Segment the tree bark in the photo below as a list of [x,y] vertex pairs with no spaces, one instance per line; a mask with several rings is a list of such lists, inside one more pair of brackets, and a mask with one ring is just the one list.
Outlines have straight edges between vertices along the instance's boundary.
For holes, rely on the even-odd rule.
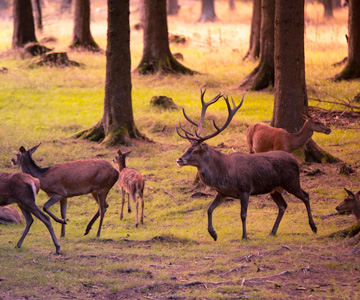
[[129,0],[117,1],[119,0],[108,0],[108,25],[107,38],[106,61],[106,78],[105,87],[104,110],[102,119],[93,127],[77,134],[76,136],[88,139],[94,141],[100,141],[107,146],[113,146],[119,144],[128,144],[131,139],[142,137],[135,125],[133,115],[131,92],[132,88],[131,77],[130,36],[130,30],[129,17],[130,13],[129,6]]
[[143,26],[144,30],[143,35],[143,41],[144,45],[142,58],[136,70],[141,74],[151,74],[159,72],[167,73],[171,73],[194,74],[194,72],[181,64],[174,58],[170,51],[168,35],[168,31],[166,9],[166,0],[159,0],[155,1],[151,0],[143,0],[143,6]]
[[178,5],[178,0],[167,0],[167,11],[168,15],[177,15],[180,8],[179,3]]
[[14,24],[12,44],[13,49],[21,47],[25,45],[30,42],[37,42],[35,34],[34,18],[33,17],[31,0],[14,0],[13,5],[13,12]]
[[308,107],[305,78],[304,38],[304,0],[295,0],[291,1],[285,0],[275,0],[275,48],[274,52],[275,72],[275,84],[274,107],[272,123],[273,127],[283,128],[292,133],[299,131],[304,122],[301,113],[307,113]]
[[70,48],[82,49],[92,51],[96,51],[94,52],[101,51],[99,47],[92,37],[90,29],[90,0],[75,0],[74,28],[73,31],[73,39]]
[[35,13],[36,27],[38,30],[42,31],[43,27],[42,20],[42,12],[40,0],[33,0],[34,9]]
[[274,28],[275,8],[275,4],[273,0],[261,0],[261,25],[260,48],[260,60],[259,64],[240,84],[239,88],[249,90],[261,90],[274,85]]
[[200,20],[199,18],[198,22],[213,22],[217,20],[216,14],[215,13],[215,9],[214,0],[202,0],[201,13]]
[[235,11],[236,10],[235,1],[236,0],[229,0],[229,10],[231,11]]
[[244,60],[248,58],[251,59],[255,59],[259,58],[260,52],[260,38],[261,16],[261,0],[253,0],[253,8],[251,25],[250,38],[249,49],[243,59]]
[[356,78],[360,78],[360,0],[351,0],[349,1],[348,29],[349,34],[348,39],[348,56],[347,63],[342,71],[334,77],[335,81],[355,79]]

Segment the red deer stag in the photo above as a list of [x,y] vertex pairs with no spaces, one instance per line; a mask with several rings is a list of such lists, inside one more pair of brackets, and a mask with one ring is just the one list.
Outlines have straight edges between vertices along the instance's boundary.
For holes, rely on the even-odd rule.
[[355,194],[345,188],[345,192],[346,191],[348,195],[336,208],[336,209],[339,213],[351,211],[355,216],[358,222],[360,223],[360,191]]
[[49,231],[56,249],[56,254],[60,254],[60,245],[56,237],[49,217],[39,209],[35,202],[36,195],[40,188],[40,183],[38,179],[23,173],[6,173],[0,172],[0,206],[4,206],[15,203],[18,205],[21,210],[26,222],[26,226],[24,231],[16,246],[18,248],[20,248],[33,222],[32,214],[43,222]]
[[118,151],[118,155],[116,155],[113,161],[114,163],[118,163],[119,167],[119,176],[118,183],[121,189],[122,195],[122,202],[120,218],[122,221],[123,217],[123,211],[125,200],[125,192],[128,197],[128,212],[132,212],[131,211],[129,200],[129,195],[130,195],[135,204],[136,212],[136,221],[135,225],[137,228],[139,223],[138,216],[138,201],[136,195],[138,194],[141,200],[141,218],[140,220],[143,225],[144,202],[143,195],[145,183],[144,177],[140,173],[133,169],[127,168],[125,160],[127,156],[132,152],[130,151],[123,154],[120,149]]
[[204,184],[215,189],[218,193],[208,209],[208,231],[216,242],[217,235],[212,225],[212,216],[214,209],[223,203],[227,197],[239,199],[241,204],[242,236],[243,240],[247,238],[246,227],[246,223],[247,209],[250,195],[256,195],[270,193],[278,208],[278,215],[271,232],[274,236],[276,234],[278,227],[287,207],[287,205],[281,194],[280,190],[284,189],[303,201],[306,207],[310,226],[313,232],[317,231],[311,212],[308,193],[301,189],[299,175],[299,167],[295,158],[289,153],[282,151],[274,151],[265,153],[253,154],[235,153],[227,154],[223,154],[213,149],[203,142],[221,133],[228,126],[236,112],[242,105],[244,98],[237,107],[232,99],[233,108],[231,108],[228,98],[224,96],[228,110],[228,119],[220,129],[213,120],[216,131],[205,136],[201,136],[202,127],[206,110],[208,106],[216,102],[220,98],[220,94],[208,102],[204,102],[203,98],[205,91],[201,92],[201,99],[202,107],[201,116],[198,123],[193,121],[183,112],[186,119],[198,128],[194,134],[180,126],[183,133],[177,127],[177,133],[183,138],[187,140],[192,144],[183,155],[177,161],[178,166],[193,166],[197,168],[199,176]]
[[[88,224],[84,235],[88,234],[93,224],[100,215],[100,220],[97,237],[99,237],[105,213],[108,206],[106,199],[108,193],[118,179],[118,173],[114,167],[108,161],[97,159],[88,159],[55,164],[46,168],[41,168],[35,164],[32,158],[32,154],[36,151],[40,144],[26,151],[25,147],[21,147],[15,158],[12,161],[14,165],[20,165],[23,172],[32,175],[40,180],[40,188],[51,198],[43,205],[43,210],[47,213],[57,222],[62,223],[61,237],[65,236],[66,213],[67,203],[67,198],[91,193],[98,205],[98,210],[94,216]],[[55,216],[49,209],[51,206],[60,201],[62,219]]]
[[278,150],[282,150],[287,152],[291,152],[298,148],[307,144],[311,138],[314,131],[327,134],[331,134],[331,129],[318,121],[303,115],[306,119],[302,128],[296,133],[290,133],[281,128],[275,128],[263,123],[255,123],[248,128],[246,133],[249,150],[250,153],[257,153]]

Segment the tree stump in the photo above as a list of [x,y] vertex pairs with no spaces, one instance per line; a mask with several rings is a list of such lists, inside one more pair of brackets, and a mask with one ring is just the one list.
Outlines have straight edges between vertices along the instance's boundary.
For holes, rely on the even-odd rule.
[[70,60],[69,59],[66,52],[52,52],[41,56],[36,62],[33,63],[28,67],[33,68],[39,66],[43,66],[60,67],[77,66],[78,68],[81,64],[77,62]]

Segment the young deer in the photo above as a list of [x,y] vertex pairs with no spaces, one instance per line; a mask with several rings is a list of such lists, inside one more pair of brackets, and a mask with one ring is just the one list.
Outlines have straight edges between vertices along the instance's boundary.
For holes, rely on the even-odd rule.
[[218,193],[208,209],[208,230],[213,239],[217,240],[217,235],[212,225],[212,214],[215,208],[222,204],[228,197],[240,199],[241,207],[241,216],[243,233],[242,238],[247,239],[246,224],[247,209],[250,195],[256,195],[270,193],[278,208],[278,214],[271,233],[275,235],[281,220],[285,212],[287,205],[281,194],[283,188],[284,189],[303,201],[306,207],[310,226],[313,232],[317,231],[311,212],[308,193],[301,189],[299,175],[299,167],[295,158],[289,153],[282,151],[274,151],[265,153],[253,154],[234,153],[228,154],[223,154],[208,146],[204,141],[216,136],[228,126],[237,111],[243,103],[244,97],[237,107],[232,99],[233,108],[231,108],[227,97],[224,97],[227,105],[229,115],[224,125],[220,129],[213,120],[216,131],[205,136],[201,136],[202,126],[206,110],[208,106],[215,102],[221,97],[220,94],[208,102],[204,102],[203,98],[205,91],[201,93],[202,110],[199,123],[193,122],[185,113],[183,109],[184,116],[189,122],[197,127],[197,129],[194,134],[184,129],[180,123],[180,128],[185,134],[180,133],[179,128],[176,129],[179,136],[189,141],[191,145],[183,155],[177,161],[178,166],[193,166],[197,168],[199,176],[204,184],[215,189]]
[[138,227],[139,222],[138,217],[138,201],[136,195],[138,194],[141,200],[141,218],[140,220],[143,225],[144,202],[143,195],[145,183],[144,177],[140,173],[133,169],[127,168],[125,160],[127,156],[132,152],[130,151],[123,154],[119,149],[118,152],[113,161],[114,163],[118,163],[119,167],[119,174],[118,183],[121,189],[122,195],[122,202],[120,218],[122,221],[123,217],[123,211],[125,200],[125,192],[128,197],[128,212],[131,212],[129,198],[129,194],[133,200],[135,204],[136,212],[136,222],[135,226]]
[[33,222],[32,214],[43,222],[49,231],[56,249],[56,254],[60,254],[60,245],[56,237],[50,221],[50,218],[39,209],[35,202],[36,195],[40,188],[40,184],[39,180],[27,174],[21,173],[6,173],[0,172],[0,206],[4,206],[15,203],[18,205],[21,210],[26,222],[26,226],[24,231],[16,246],[18,248],[20,248]]
[[348,195],[336,208],[336,209],[339,213],[351,211],[355,216],[358,222],[360,223],[360,191],[355,194],[345,188],[345,192],[346,191]]
[[[21,147],[15,158],[11,160],[14,165],[20,165],[23,172],[31,175],[39,179],[41,189],[51,198],[44,204],[43,210],[47,213],[57,222],[62,223],[61,237],[65,236],[66,213],[67,203],[67,198],[91,193],[98,205],[98,210],[94,216],[88,224],[84,235],[88,234],[93,224],[100,215],[100,220],[97,237],[100,237],[101,228],[106,210],[108,206],[106,199],[108,193],[112,187],[116,182],[118,178],[118,173],[110,163],[104,160],[96,159],[91,159],[74,161],[56,164],[46,168],[41,168],[35,164],[32,158],[32,154],[36,151],[40,144],[26,151],[25,147]],[[61,213],[62,219],[58,218],[49,210],[50,206],[60,201]]]
[[10,205],[6,205],[8,206],[0,206],[0,224],[4,224],[8,225],[13,224],[20,224],[22,220],[21,219],[21,215],[18,210],[14,207]]
[[255,123],[248,128],[246,133],[249,150],[250,153],[257,153],[278,150],[282,150],[287,152],[291,152],[300,147],[306,145],[311,138],[314,131],[327,134],[331,134],[331,129],[325,125],[316,120],[311,118],[307,118],[302,128],[296,133],[290,133],[281,128],[275,128],[263,123]]

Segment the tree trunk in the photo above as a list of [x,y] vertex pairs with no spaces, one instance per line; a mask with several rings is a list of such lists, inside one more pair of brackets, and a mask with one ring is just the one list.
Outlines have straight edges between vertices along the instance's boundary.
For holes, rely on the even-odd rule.
[[92,51],[96,52],[101,50],[94,40],[91,34],[90,27],[90,0],[75,0],[74,28],[73,31],[73,39],[70,48],[82,49]]
[[360,0],[350,0],[349,3],[348,29],[349,34],[348,39],[348,56],[347,63],[342,71],[334,77],[334,81],[347,80],[356,78],[360,78]]
[[36,26],[38,30],[42,31],[43,27],[42,20],[42,12],[40,0],[33,0],[33,4],[35,13]]
[[197,21],[200,22],[213,22],[217,20],[216,14],[215,13],[215,9],[214,0],[202,0],[201,15],[199,20]]
[[328,18],[332,18],[333,16],[333,0],[322,0],[322,2],[324,6],[324,17]]
[[143,21],[143,26],[144,30],[143,35],[143,41],[144,45],[142,58],[138,67],[137,70],[140,74],[152,74],[157,72],[174,73],[193,74],[194,72],[181,64],[174,58],[170,51],[168,35],[168,31],[166,9],[166,0],[159,0],[155,1],[151,0],[144,0],[143,5],[144,5],[143,10],[144,14]]
[[177,15],[180,8],[180,6],[178,4],[178,0],[167,0],[167,11],[168,15]]
[[248,58],[251,59],[255,59],[259,58],[260,52],[260,38],[261,16],[261,0],[253,0],[253,8],[251,25],[250,38],[249,49],[243,59],[244,60]]
[[61,0],[60,12],[61,14],[66,13],[71,13],[72,0]]
[[32,8],[31,0],[14,0],[13,5],[13,12],[14,24],[12,46],[13,49],[23,46],[30,42],[37,42],[35,34],[35,29]]
[[275,0],[275,53],[274,57],[275,67],[275,84],[274,107],[272,123],[273,127],[283,128],[292,133],[299,131],[304,122],[301,113],[307,113],[308,107],[305,78],[304,40],[304,0],[295,0],[291,1],[285,0]]
[[274,85],[274,28],[275,8],[275,4],[273,0],[261,0],[261,26],[260,49],[260,60],[259,64],[242,82],[238,88],[249,90],[260,90]]
[[235,11],[236,10],[235,1],[236,0],[229,0],[229,10],[231,11]]
[[130,13],[129,6],[129,0],[117,1],[119,0],[108,0],[108,25],[107,38],[106,61],[106,77],[105,88],[104,111],[102,119],[92,128],[79,133],[75,136],[81,137],[95,141],[100,141],[107,146],[112,146],[118,144],[128,144],[130,139],[140,137],[141,135],[136,128],[134,121],[133,114],[131,92],[132,88],[131,77],[130,36],[130,30],[129,17]]

